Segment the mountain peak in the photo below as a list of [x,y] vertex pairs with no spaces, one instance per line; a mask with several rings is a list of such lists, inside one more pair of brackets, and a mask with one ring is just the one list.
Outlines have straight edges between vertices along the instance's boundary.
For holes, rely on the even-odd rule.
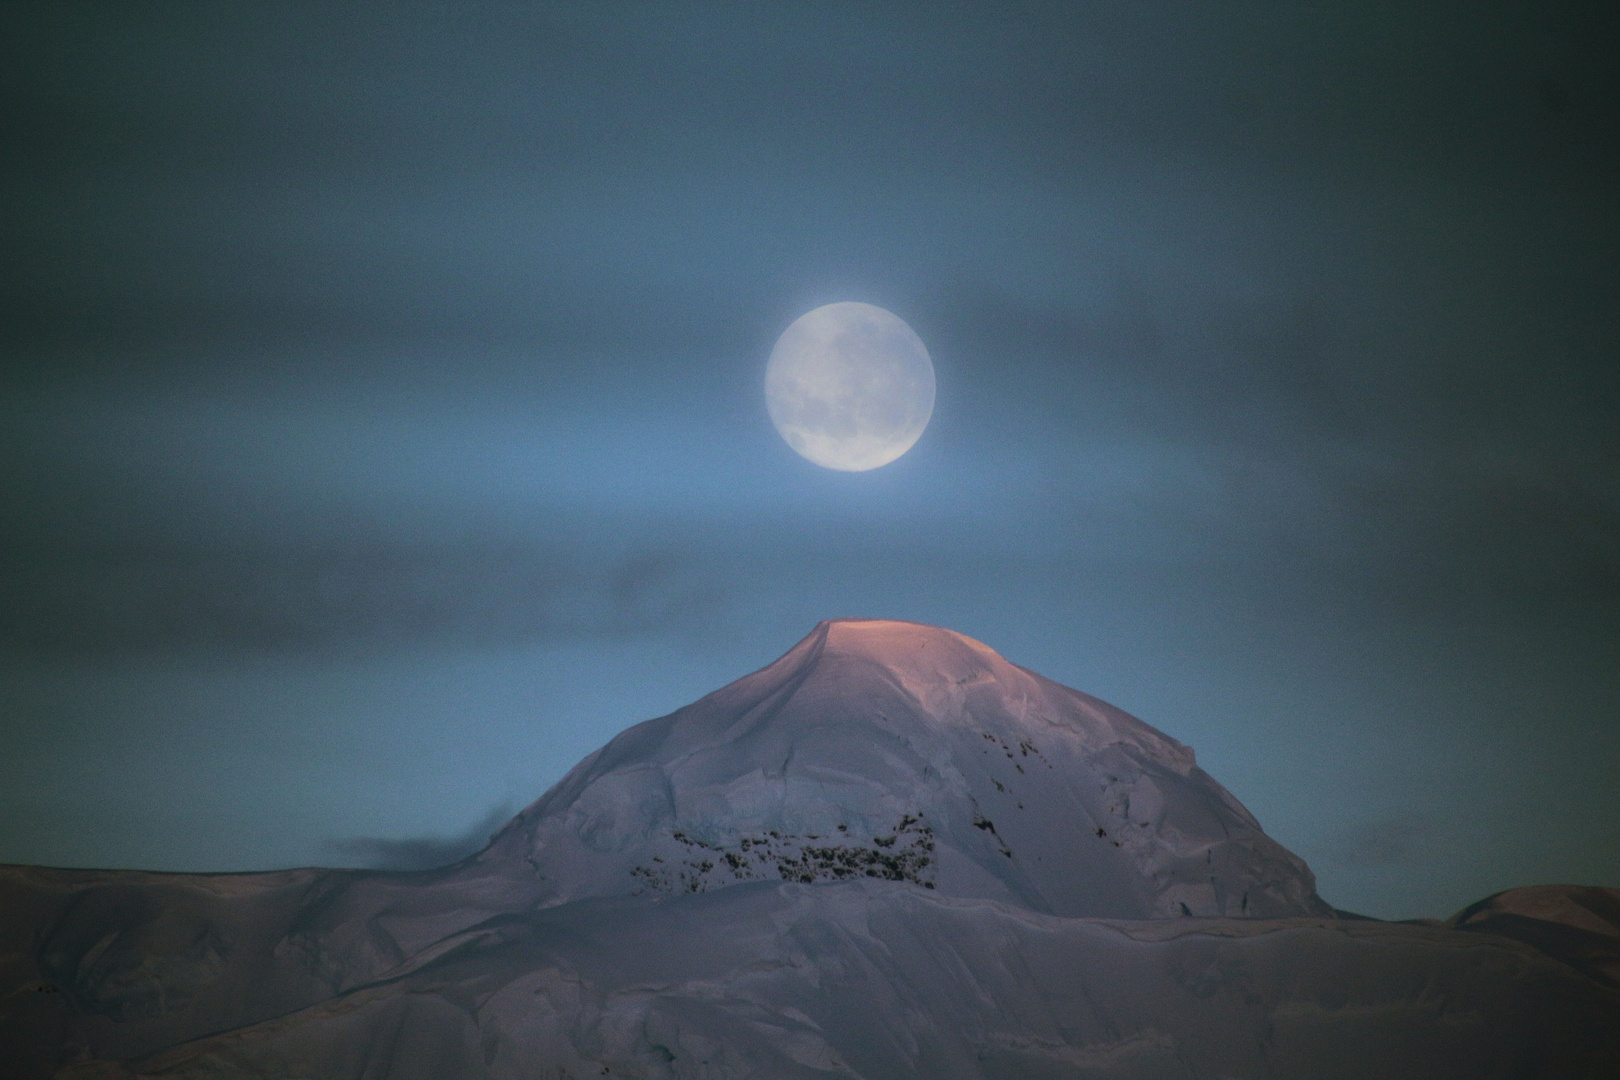
[[858,876],[903,881],[945,894],[1003,900],[1052,914],[1122,917],[1323,914],[1308,868],[1269,838],[1235,799],[1195,765],[1191,750],[1122,711],[1008,662],[981,642],[937,626],[878,619],[826,620],[775,662],[668,716],[630,728],[585,761],[503,831],[479,860],[486,868],[512,859],[542,869],[546,904],[598,896],[707,891],[755,880],[836,881]]
[[926,706],[950,708],[948,702],[957,695],[954,688],[987,681],[999,683],[1016,693],[1033,689],[1028,673],[1012,665],[983,643],[954,631],[926,624],[882,619],[844,618],[824,621],[788,656],[807,646],[817,667],[827,665],[839,669],[852,664],[869,664],[888,672],[896,682]]
[[895,620],[847,617],[821,621],[804,641],[821,640],[823,651],[836,656],[864,659],[899,670],[923,669],[940,672],[962,670],[984,669],[995,663],[1007,663],[995,651],[982,643],[955,631],[927,624]]

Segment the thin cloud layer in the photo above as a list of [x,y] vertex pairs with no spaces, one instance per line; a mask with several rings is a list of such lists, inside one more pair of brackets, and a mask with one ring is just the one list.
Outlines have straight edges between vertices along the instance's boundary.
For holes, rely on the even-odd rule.
[[496,546],[473,543],[434,548],[357,544],[216,551],[144,551],[128,549],[50,553],[14,552],[0,562],[0,648],[47,653],[362,653],[449,646],[482,647],[561,639],[608,639],[689,629],[713,610],[719,599],[715,586],[695,579],[679,553],[648,551],[608,560],[519,544]]

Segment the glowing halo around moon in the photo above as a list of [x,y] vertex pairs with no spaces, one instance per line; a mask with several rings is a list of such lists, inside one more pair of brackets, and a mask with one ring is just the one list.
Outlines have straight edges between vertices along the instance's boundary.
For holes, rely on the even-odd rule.
[[856,302],[840,302],[819,307],[798,318],[784,331],[772,351],[766,370],[766,402],[773,424],[791,448],[806,459],[830,469],[855,472],[873,469],[894,461],[914,445],[929,422],[935,399],[935,377],[931,359],[921,340],[903,320],[883,308]]

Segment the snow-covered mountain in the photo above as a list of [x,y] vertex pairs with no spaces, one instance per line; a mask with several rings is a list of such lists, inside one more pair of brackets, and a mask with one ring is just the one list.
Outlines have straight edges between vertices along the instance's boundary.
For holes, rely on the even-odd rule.
[[944,629],[889,620],[825,621],[778,661],[666,717],[632,727],[590,757],[500,833],[480,862],[528,861],[547,879],[546,903],[605,896],[707,891],[750,880],[824,882],[866,877],[909,881],[951,896],[992,898],[1051,915],[1127,917],[1327,915],[1307,866],[1265,835],[1251,814],[1194,763],[1193,751],[1116,708],[1018,667],[976,641]]
[[89,1080],[259,1078],[863,1077],[1436,1077],[1620,1075],[1620,990],[1612,979],[1620,892],[1552,887],[1489,898],[1445,924],[1392,924],[1341,916],[1315,895],[1312,876],[1173,740],[1117,709],[1009,663],[983,645],[944,629],[871,619],[824,622],[778,661],[668,716],[632,727],[586,760],[466,861],[418,873],[306,870],[235,876],[0,868],[0,1076]]

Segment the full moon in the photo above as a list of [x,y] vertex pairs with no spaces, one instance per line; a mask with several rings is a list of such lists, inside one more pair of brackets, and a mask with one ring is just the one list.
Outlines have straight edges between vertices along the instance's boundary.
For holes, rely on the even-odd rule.
[[780,337],[771,353],[766,372],[766,399],[770,417],[784,440],[800,455],[823,467],[844,471],[867,471],[894,461],[914,445],[930,420],[935,398],[935,379],[931,359],[921,340],[903,320],[883,308],[856,302],[840,302],[816,308],[794,321]]

